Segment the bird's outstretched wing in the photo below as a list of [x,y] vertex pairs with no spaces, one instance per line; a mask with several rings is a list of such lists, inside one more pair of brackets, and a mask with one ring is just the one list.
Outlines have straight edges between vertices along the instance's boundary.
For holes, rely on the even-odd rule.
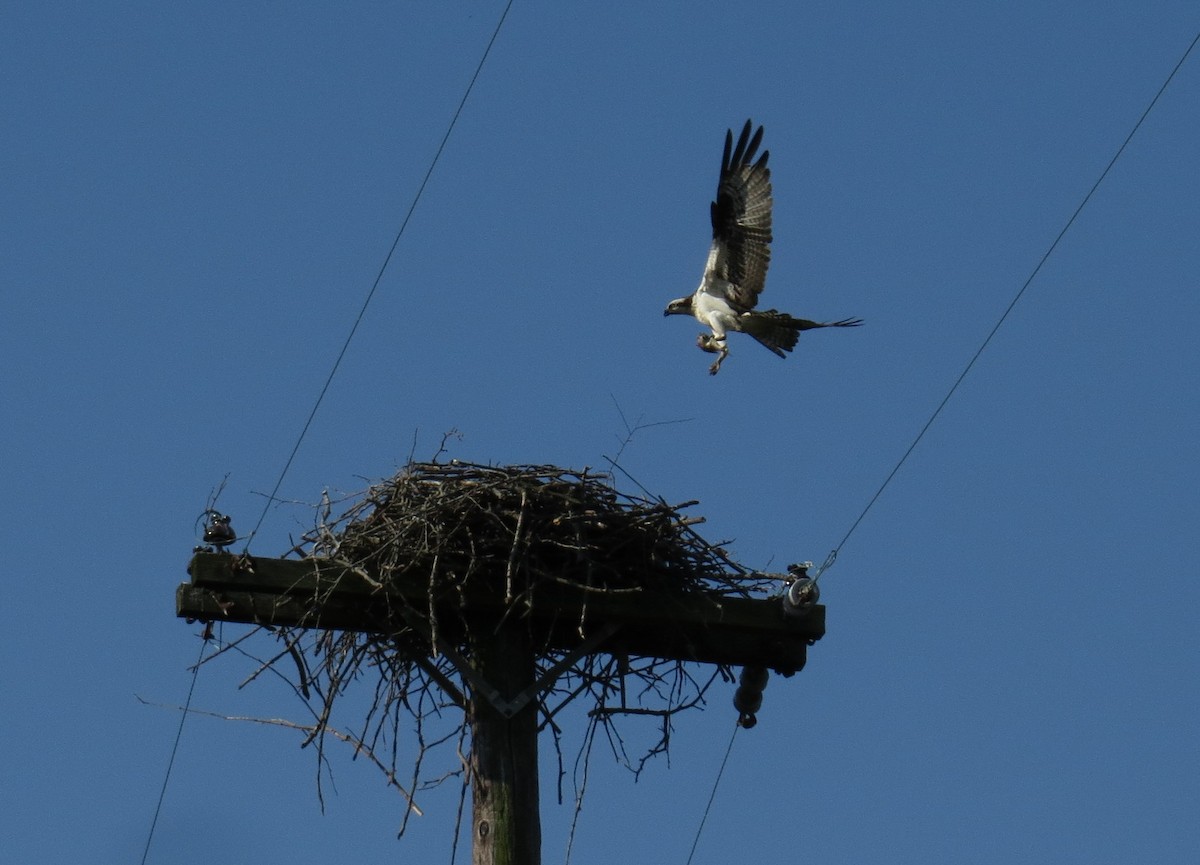
[[[754,308],[763,289],[770,258],[770,243],[772,239],[772,194],[768,164],[769,151],[764,151],[755,163],[754,158],[764,133],[761,125],[751,138],[752,124],[748,119],[734,147],[732,130],[727,131],[716,198],[710,205],[713,239],[705,274],[706,283],[723,290],[727,299],[734,307],[744,311]],[[725,285],[713,284],[714,279]]]

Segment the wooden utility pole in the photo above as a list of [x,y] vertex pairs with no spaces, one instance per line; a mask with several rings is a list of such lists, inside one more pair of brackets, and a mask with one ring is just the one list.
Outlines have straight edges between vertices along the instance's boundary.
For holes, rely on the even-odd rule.
[[[537,700],[530,700],[510,716],[481,695],[472,697],[468,708],[472,740],[471,748],[473,865],[536,865],[540,860],[540,818],[537,737]],[[534,656],[527,632],[517,624],[508,623],[493,633],[473,638],[472,654],[477,674],[503,695],[518,695],[535,684]]]
[[[521,618],[505,615],[509,608],[503,592],[467,585],[431,598],[427,576],[394,579],[383,589],[352,568],[323,559],[287,560],[198,552],[189,565],[190,582],[177,587],[177,614],[187,619],[392,634],[396,629],[396,610],[402,610],[404,624],[429,635],[431,643],[454,662],[469,689],[464,706],[472,730],[473,865],[538,865],[540,858],[537,731],[539,696],[567,665],[549,671],[539,681],[533,635],[541,652],[549,649],[577,657],[606,651],[614,654],[772,669],[788,677],[805,666],[807,646],[825,635],[825,607],[818,605],[789,608],[782,599],[750,599],[695,592],[671,597],[669,603],[647,604],[643,594],[598,594],[567,586],[540,586],[538,600]],[[462,617],[470,623],[464,657],[431,626],[440,615]]]

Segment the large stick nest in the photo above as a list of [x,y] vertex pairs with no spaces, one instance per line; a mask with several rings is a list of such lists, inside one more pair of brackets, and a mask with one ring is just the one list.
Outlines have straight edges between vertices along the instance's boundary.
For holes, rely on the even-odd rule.
[[548,466],[485,466],[454,461],[448,464],[415,462],[391,479],[376,485],[333,526],[324,523],[304,538],[308,555],[327,556],[354,563],[383,584],[401,574],[432,574],[439,582],[464,583],[475,580],[504,586],[509,598],[542,582],[565,583],[597,591],[698,592],[744,596],[763,585],[750,572],[730,560],[722,546],[705,541],[691,527],[704,519],[682,514],[695,501],[672,506],[662,500],[626,495],[611,487],[608,475]]
[[[577,592],[644,594],[648,601],[667,595],[748,596],[774,583],[730,560],[722,545],[706,542],[691,527],[704,519],[682,513],[697,502],[670,505],[665,500],[618,493],[605,474],[534,465],[492,467],[455,461],[409,464],[394,477],[373,485],[337,518],[327,496],[317,510],[316,523],[291,550],[292,554],[348,564],[388,600],[385,626],[372,633],[272,628],[283,649],[260,663],[252,678],[269,669],[288,682],[304,703],[312,723],[286,724],[307,731],[305,744],[316,743],[320,766],[326,765],[323,746],[327,735],[348,742],[385,772],[389,783],[404,794],[416,814],[416,793],[451,776],[468,783],[464,750],[468,727],[453,707],[465,708],[462,695],[473,687],[446,651],[451,642],[470,655],[466,604],[446,621],[445,603],[437,613],[433,599],[482,589],[505,603],[504,617],[519,620],[538,603],[539,590],[565,583]],[[706,690],[726,670],[659,658],[638,658],[599,653],[567,654],[548,643],[536,650],[537,677],[548,674],[537,701],[541,727],[551,729],[559,762],[559,799],[567,772],[562,757],[557,713],[574,702],[587,706],[587,728],[576,765],[576,797],[582,797],[581,769],[597,733],[602,730],[616,759],[637,773],[651,756],[668,750],[672,719],[678,712],[703,706]],[[650,743],[636,747],[643,757],[631,757],[614,720],[627,714],[653,717]],[[439,747],[455,748],[460,768],[431,776],[423,771],[427,754]],[[392,602],[415,580],[428,587],[428,603]],[[402,728],[410,726],[411,772],[404,784]],[[346,706],[343,699],[356,681],[366,684]],[[583,636],[585,621],[572,626]]]

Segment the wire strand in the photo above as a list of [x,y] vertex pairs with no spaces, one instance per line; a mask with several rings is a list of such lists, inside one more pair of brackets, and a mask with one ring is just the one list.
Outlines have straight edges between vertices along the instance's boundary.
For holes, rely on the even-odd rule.
[[207,645],[207,640],[202,640],[200,653],[193,670],[193,674],[175,738],[170,754],[162,785],[149,830],[140,864],[145,865],[147,860],[159,817],[163,807],[170,777],[181,740],[184,727],[188,714]]
[[708,802],[704,811],[685,865],[690,865],[699,843],[700,837],[712,806],[722,777],[729,759],[740,724],[735,724],[729,743],[715,780]]
[[1200,39],[1200,31],[1192,40],[1114,154],[1014,296],[997,321],[906,450],[814,576],[814,581],[835,562],[842,548],[907,460],[933,424],[1045,264],[1122,155]]
[[414,197],[365,299],[306,420],[253,529],[247,537],[244,552],[248,553],[252,541],[261,527],[324,399],[375,294],[394,254],[464,108],[515,0],[508,1],[463,94]]

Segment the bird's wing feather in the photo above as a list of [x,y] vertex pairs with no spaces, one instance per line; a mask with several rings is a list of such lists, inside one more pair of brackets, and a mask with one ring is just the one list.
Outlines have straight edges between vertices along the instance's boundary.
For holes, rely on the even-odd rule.
[[751,138],[752,122],[747,121],[734,147],[732,131],[727,131],[716,198],[710,205],[713,239],[705,276],[707,282],[714,278],[728,284],[723,288],[730,303],[741,310],[753,309],[764,287],[770,256],[769,245],[772,239],[772,204],[770,172],[767,166],[769,150],[753,161],[764,132],[761,125]]

